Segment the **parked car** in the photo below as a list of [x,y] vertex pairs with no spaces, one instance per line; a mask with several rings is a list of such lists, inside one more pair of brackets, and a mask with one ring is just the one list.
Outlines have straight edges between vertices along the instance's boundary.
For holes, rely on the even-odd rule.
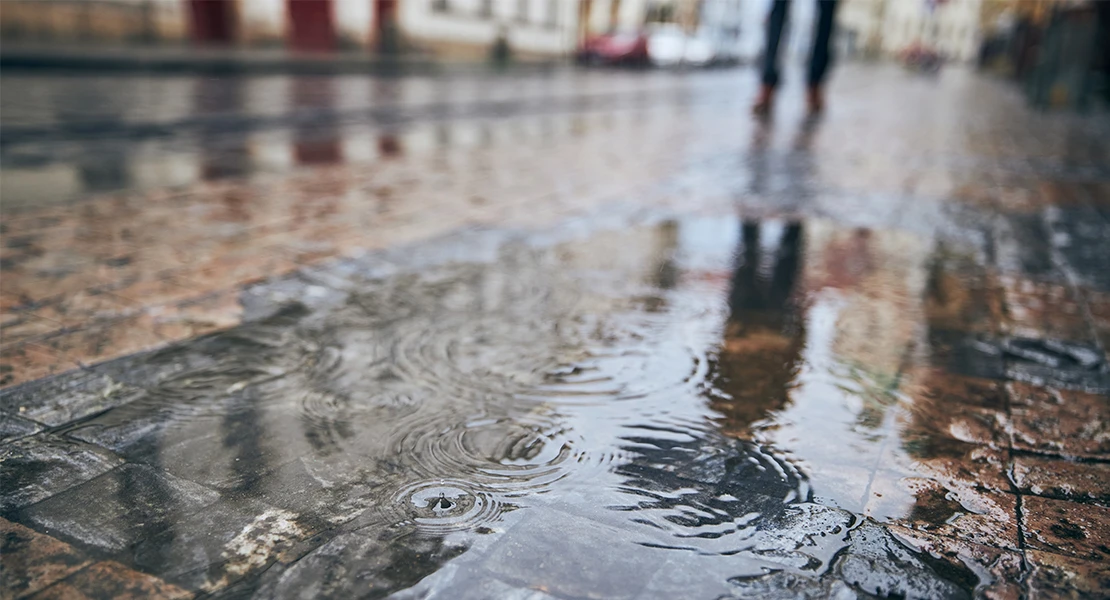
[[641,31],[616,31],[587,38],[578,53],[577,58],[580,63],[592,65],[630,65],[639,66],[648,64],[648,37]]

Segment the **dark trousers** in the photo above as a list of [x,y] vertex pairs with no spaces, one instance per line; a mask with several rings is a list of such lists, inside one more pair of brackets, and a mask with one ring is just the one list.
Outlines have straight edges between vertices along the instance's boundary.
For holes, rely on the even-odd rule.
[[[818,86],[823,82],[832,58],[830,42],[837,0],[816,0],[818,16],[815,28],[815,36],[807,76],[807,86]],[[762,83],[773,87],[778,85],[779,79],[778,58],[780,42],[787,17],[790,0],[774,0],[767,24],[766,46],[763,59]]]

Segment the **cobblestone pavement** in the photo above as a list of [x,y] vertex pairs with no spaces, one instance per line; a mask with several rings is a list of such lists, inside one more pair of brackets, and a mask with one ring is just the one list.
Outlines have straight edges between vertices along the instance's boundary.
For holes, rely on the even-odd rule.
[[[90,82],[44,80],[4,86],[0,434],[3,588],[16,597],[359,596],[561,598],[706,597],[1102,597],[1110,590],[1110,377],[1106,350],[1110,341],[1110,125],[1104,117],[1031,114],[1009,84],[954,70],[925,79],[890,68],[847,65],[837,73],[824,119],[803,119],[800,96],[788,91],[768,124],[747,116],[754,81],[750,72],[556,74],[525,79],[375,80],[352,78],[206,82],[182,80],[100,82],[89,106],[50,111]],[[187,107],[171,104],[181,88],[195,90]]]

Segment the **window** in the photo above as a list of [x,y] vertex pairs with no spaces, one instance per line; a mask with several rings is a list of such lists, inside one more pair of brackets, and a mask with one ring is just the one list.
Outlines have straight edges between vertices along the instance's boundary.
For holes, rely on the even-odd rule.
[[479,16],[483,18],[491,18],[493,15],[493,0],[482,0],[479,7]]
[[546,23],[547,27],[554,29],[558,27],[559,0],[548,0],[546,11]]
[[517,5],[517,15],[516,20],[522,23],[528,22],[529,18],[529,0],[518,0]]

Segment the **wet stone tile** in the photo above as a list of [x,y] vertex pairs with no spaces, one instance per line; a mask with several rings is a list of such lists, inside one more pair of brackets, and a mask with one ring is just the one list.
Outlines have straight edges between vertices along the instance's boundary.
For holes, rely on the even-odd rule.
[[78,329],[91,324],[98,320],[109,319],[135,312],[141,307],[137,302],[106,292],[94,290],[83,290],[34,309],[35,314],[43,318],[48,319],[70,329]]
[[38,339],[63,328],[63,324],[57,321],[40,317],[28,312],[4,314],[2,323],[0,323],[3,333],[0,337],[0,346],[5,347],[23,341]]
[[102,374],[85,370],[76,370],[49,379],[34,381],[0,391],[0,410],[51,426],[59,426],[132,401],[140,391],[131,386],[121,384]]
[[258,500],[279,508],[287,509],[300,514],[310,515],[333,525],[347,522],[372,506],[375,493],[382,484],[372,474],[349,481],[338,481],[322,478],[307,466],[314,462],[310,456],[286,463],[271,471],[260,473],[246,485],[232,492],[234,496]]
[[209,487],[239,494],[252,494],[288,483],[279,479],[288,474],[280,468],[300,457],[312,458],[315,451],[304,435],[282,435],[287,432],[296,432],[299,425],[297,417],[287,406],[273,406],[273,399],[251,386],[229,391],[229,387],[237,386],[232,380],[210,388],[211,381],[203,378],[195,385],[187,377],[182,381],[174,380],[145,394],[132,404],[89,420],[67,435],[109,448],[132,462],[155,466],[177,476]]
[[662,557],[656,554],[618,551],[622,544],[631,544],[628,533],[596,522],[588,522],[560,513],[550,513],[548,519],[535,516],[525,518],[506,533],[491,552],[484,566],[501,579],[512,584],[544,590],[555,595],[582,598],[636,598],[662,563]]
[[1007,361],[1005,368],[1005,377],[1011,380],[1023,382],[1039,386],[1082,391],[1093,394],[1110,395],[1110,370],[1096,369],[1075,369],[1054,367],[1022,361]]
[[1008,387],[1011,399],[1011,413],[1013,444],[1014,448],[1036,452],[1105,459],[1110,457],[1110,397],[1076,391],[1051,389],[1014,381]]
[[1090,561],[1037,550],[1027,550],[1025,554],[1031,570],[1027,583],[1030,598],[1037,600],[1044,598],[1065,598],[1078,599],[1104,596],[1110,588],[1110,567],[1105,560],[1097,561]]
[[929,533],[1002,548],[1017,548],[1016,497],[1008,493],[977,490],[971,487],[945,484],[935,480],[912,477],[903,477],[895,473],[884,471],[876,474],[865,514],[883,522]]
[[114,380],[135,388],[150,388],[175,375],[213,366],[220,357],[207,355],[192,348],[203,345],[204,337],[199,340],[172,345],[161,349],[133,354],[101,363],[91,368],[92,372],[106,376]]
[[269,570],[262,574],[256,597],[384,597],[394,592],[409,588],[467,550],[467,546],[448,542],[443,536],[410,534],[400,537],[380,537],[355,533],[344,533],[328,541],[290,565]]
[[58,599],[71,600],[110,598],[122,600],[136,599],[171,600],[191,598],[193,594],[150,575],[133,570],[113,561],[102,561],[89,566],[31,597],[36,600]]
[[1002,380],[1005,374],[1005,362],[1002,353],[996,346],[977,334],[956,330],[930,329],[928,342],[930,348],[929,365],[953,374],[975,378]]
[[4,472],[4,484],[0,491],[0,508],[7,512],[39,502],[96,477],[121,464],[122,459],[101,448],[50,434],[41,434],[16,440],[0,447],[0,464]]
[[69,545],[15,523],[0,518],[0,554],[3,558],[3,567],[0,571],[0,589],[14,597],[22,597],[42,589],[80,569],[91,562],[89,558]]
[[87,366],[117,357],[153,348],[165,344],[166,340],[159,338],[154,329],[150,315],[140,313],[110,320],[102,320],[92,323],[87,327],[42,339],[41,344],[79,365]]
[[[914,447],[931,443],[938,447],[948,440],[1000,448],[1008,447],[1008,429],[1005,394],[1000,382],[949,375],[930,370],[926,378],[908,377],[904,390],[906,398],[901,405],[904,410],[899,416],[898,425],[903,446],[909,451]],[[919,455],[927,450],[922,448]]]
[[315,527],[294,513],[252,501],[218,501],[190,514],[175,517],[161,533],[139,540],[129,551],[134,564],[141,569],[189,590],[211,592],[223,589],[243,578],[254,575],[275,563],[297,553],[298,544],[313,535]]
[[827,571],[819,575],[789,568],[767,568],[763,573],[729,578],[734,590],[724,598],[855,598],[860,597],[953,599],[970,597],[976,578],[965,565],[946,564],[929,558],[894,536],[884,527],[870,521],[865,521],[848,534],[848,543],[835,557]]
[[1099,462],[1082,462],[1053,457],[1019,454],[1014,457],[1012,471],[1015,485],[1023,492],[1031,494],[1065,500],[1098,502],[1104,505],[1110,504],[1110,465]]
[[[34,342],[24,342],[0,349],[0,386],[14,386],[76,369],[78,365],[63,354],[47,346]],[[0,406],[4,406],[2,398],[0,398]]]
[[147,466],[126,464],[17,513],[19,519],[63,537],[75,540],[110,553],[118,553],[172,526],[184,514],[190,514],[218,500],[218,493],[201,486],[169,475]]
[[1030,496],[1022,496],[1022,525],[1026,546],[1033,549],[1060,554],[1086,560],[1103,561],[1110,559],[1110,509],[1092,504],[1081,503]]
[[969,406],[990,410],[1005,410],[1007,406],[1006,392],[1002,383],[996,380],[955,375],[932,369],[912,369],[903,377],[911,383],[902,389],[917,404],[926,402],[940,410]]
[[42,430],[42,426],[39,424],[21,417],[4,412],[0,412],[0,444],[36,433]]
[[911,477],[920,477],[943,482],[947,485],[963,486],[982,490],[1001,491],[1011,491],[1007,475],[1008,451],[989,446],[965,442],[936,434],[920,428],[903,428],[891,439],[883,457],[880,468],[892,472],[901,473]]
[[1043,282],[1011,277],[1001,277],[1006,316],[1003,329],[1008,335],[1040,339],[1061,339],[1081,342],[1091,340],[1091,332],[1085,317],[1081,301],[1072,291],[1063,284]]
[[946,564],[950,573],[965,570],[968,565],[974,565],[973,571],[976,581],[973,586],[976,595],[990,600],[1016,600],[1022,597],[1020,582],[1022,575],[1022,555],[1015,551],[1005,550],[952,538],[933,535],[916,530],[898,526],[891,526],[887,529],[898,539],[912,548]]

